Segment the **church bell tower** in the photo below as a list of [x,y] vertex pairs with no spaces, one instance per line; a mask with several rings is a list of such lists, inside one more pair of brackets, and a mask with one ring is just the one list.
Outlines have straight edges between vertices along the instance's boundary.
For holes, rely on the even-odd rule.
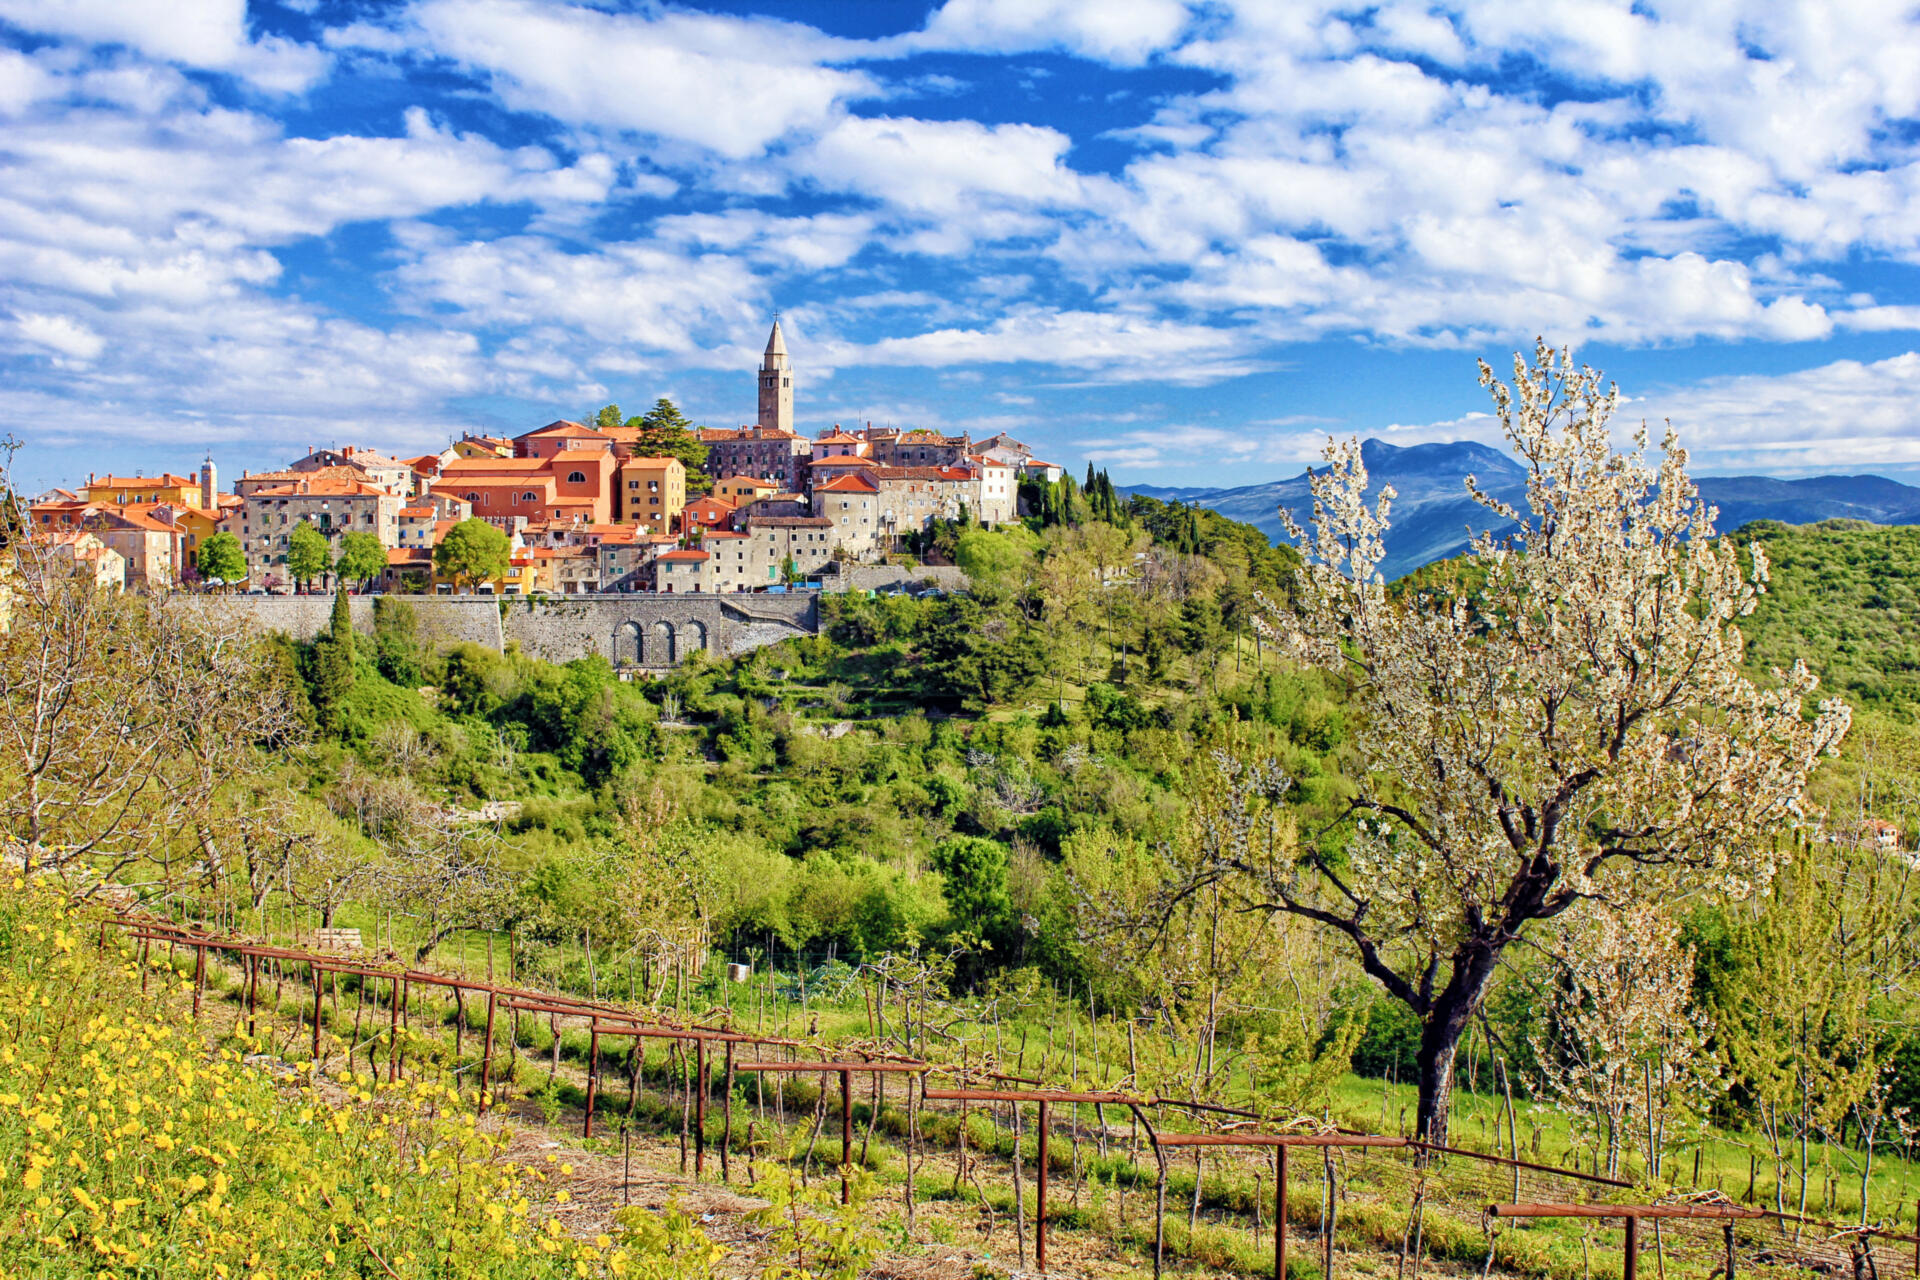
[[763,429],[777,429],[789,432],[793,431],[793,387],[792,370],[780,324],[776,316],[768,341],[759,374],[758,409],[758,426]]

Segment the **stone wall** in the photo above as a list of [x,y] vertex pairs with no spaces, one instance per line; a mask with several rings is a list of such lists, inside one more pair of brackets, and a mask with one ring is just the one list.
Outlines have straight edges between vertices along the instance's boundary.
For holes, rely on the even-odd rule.
[[950,591],[967,589],[969,582],[963,571],[955,566],[923,566],[908,568],[892,565],[842,565],[842,573],[822,575],[822,586],[830,592],[869,591],[898,587],[915,589],[930,582]]
[[[444,647],[467,641],[497,650],[503,649],[501,622],[497,600],[489,597],[456,597],[410,596],[390,598],[406,603],[415,613],[419,633],[424,642]],[[188,597],[205,607],[236,610],[257,620],[262,629],[283,632],[301,641],[310,640],[330,625],[334,598],[325,595],[305,596],[243,595],[222,597]],[[349,596],[350,613],[356,632],[372,634],[374,596]]]
[[[502,652],[510,642],[531,655],[556,664],[598,653],[617,664],[661,668],[676,665],[697,648],[724,657],[796,636],[817,633],[817,597],[810,592],[779,595],[664,595],[636,593],[565,598],[400,596],[388,597],[413,609],[422,640],[444,647],[467,641]],[[199,607],[241,611],[264,629],[280,631],[308,641],[331,624],[332,597],[234,596],[230,597],[188,597]],[[373,628],[373,597],[349,597],[355,630],[370,634]]]

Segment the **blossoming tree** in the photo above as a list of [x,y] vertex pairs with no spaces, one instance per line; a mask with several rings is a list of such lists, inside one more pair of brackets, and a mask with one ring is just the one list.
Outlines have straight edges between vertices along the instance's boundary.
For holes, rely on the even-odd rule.
[[1530,360],[1516,355],[1511,388],[1480,367],[1502,429],[1528,474],[1524,510],[1467,485],[1474,498],[1516,529],[1473,541],[1459,590],[1391,593],[1378,572],[1393,491],[1367,503],[1368,478],[1356,443],[1329,443],[1326,470],[1313,478],[1313,529],[1293,531],[1304,553],[1292,612],[1269,606],[1263,623],[1276,640],[1346,680],[1355,717],[1356,791],[1344,821],[1303,835],[1285,858],[1241,839],[1215,839],[1175,870],[1166,901],[1226,883],[1245,909],[1308,918],[1342,938],[1367,974],[1420,1019],[1418,1131],[1432,1141],[1445,1140],[1456,1051],[1506,952],[1535,926],[1582,902],[1613,909],[1703,888],[1740,895],[1768,882],[1778,857],[1775,833],[1798,822],[1808,773],[1845,735],[1850,712],[1836,701],[1807,712],[1817,681],[1801,662],[1759,684],[1744,674],[1738,625],[1765,588],[1768,561],[1756,545],[1746,568],[1732,543],[1718,539],[1671,430],[1656,465],[1647,459],[1644,427],[1626,453],[1614,450],[1608,428],[1619,394],[1595,372],[1541,342]]

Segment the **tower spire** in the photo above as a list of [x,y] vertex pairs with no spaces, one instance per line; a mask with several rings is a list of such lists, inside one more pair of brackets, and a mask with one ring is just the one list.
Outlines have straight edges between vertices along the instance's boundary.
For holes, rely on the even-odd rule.
[[758,376],[758,426],[763,429],[775,429],[789,432],[793,431],[793,377],[782,329],[776,312]]

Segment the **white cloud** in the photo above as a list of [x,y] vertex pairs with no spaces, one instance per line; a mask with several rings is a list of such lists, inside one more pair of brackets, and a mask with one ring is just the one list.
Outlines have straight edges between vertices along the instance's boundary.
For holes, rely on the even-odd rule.
[[928,18],[924,30],[899,40],[897,45],[903,49],[1006,53],[1057,49],[1108,62],[1131,66],[1173,46],[1190,19],[1188,8],[1177,0],[1128,0],[1124,3],[1108,3],[1103,0],[948,0]]
[[1265,366],[1253,354],[1257,336],[1242,331],[1116,312],[1061,311],[1021,305],[988,326],[970,329],[949,328],[867,344],[823,343],[824,362],[838,367],[871,366],[946,367],[971,364],[1037,363],[1058,366],[1072,382],[1105,383],[1148,381],[1200,384],[1249,373]]
[[814,270],[843,266],[873,238],[875,219],[867,214],[825,214],[802,217],[781,217],[754,210],[734,209],[721,213],[672,215],[657,220],[654,235],[663,242],[733,251],[756,262]]
[[755,329],[768,310],[762,286],[739,256],[720,254],[687,257],[671,246],[654,243],[614,243],[593,252],[571,252],[543,236],[517,236],[482,242],[428,244],[395,272],[403,297],[425,313],[441,308],[454,308],[471,326],[507,332],[552,325],[577,364],[603,348],[610,353],[670,352],[695,365],[721,361],[739,367],[747,352],[716,348]]
[[[1644,390],[1623,386],[1622,404],[1613,422],[1616,437],[1622,444],[1644,420],[1656,445],[1665,422],[1671,422],[1688,452],[1693,474],[1817,473],[1920,465],[1920,352],[1909,352],[1873,362],[1842,360],[1786,374],[1747,374],[1710,377],[1697,383]],[[1468,439],[1505,448],[1496,418],[1477,410],[1446,421],[1361,427],[1357,433],[1404,445]],[[1302,433],[1287,444],[1291,461],[1315,458],[1326,433]]]
[[711,16],[676,10],[653,14],[613,14],[576,6],[534,4],[526,0],[423,0],[407,11],[405,25],[415,45],[488,75],[501,98],[515,109],[539,112],[574,125],[645,134],[691,144],[737,159],[752,156],[791,132],[825,126],[846,100],[876,95],[879,86],[867,75],[821,65],[844,48],[807,27],[783,22]]
[[19,339],[30,345],[83,361],[92,361],[106,346],[100,335],[84,324],[68,316],[24,313],[15,318],[14,331]]
[[127,3],[123,0],[0,0],[0,19],[34,33],[99,45],[124,45],[156,60],[239,75],[261,88],[287,93],[303,92],[327,74],[330,59],[323,51],[272,35],[254,41],[247,31],[246,0],[170,0],[163,4]]
[[1909,352],[1873,362],[1843,360],[1788,374],[1727,376],[1708,379],[1696,385],[1653,391],[1634,401],[1634,417],[1671,420],[1695,459],[1695,472],[1744,470],[1832,472],[1841,469],[1920,465],[1920,353]]
[[0,114],[14,114],[23,110],[37,98],[49,91],[53,81],[31,58],[10,49],[0,49]]

